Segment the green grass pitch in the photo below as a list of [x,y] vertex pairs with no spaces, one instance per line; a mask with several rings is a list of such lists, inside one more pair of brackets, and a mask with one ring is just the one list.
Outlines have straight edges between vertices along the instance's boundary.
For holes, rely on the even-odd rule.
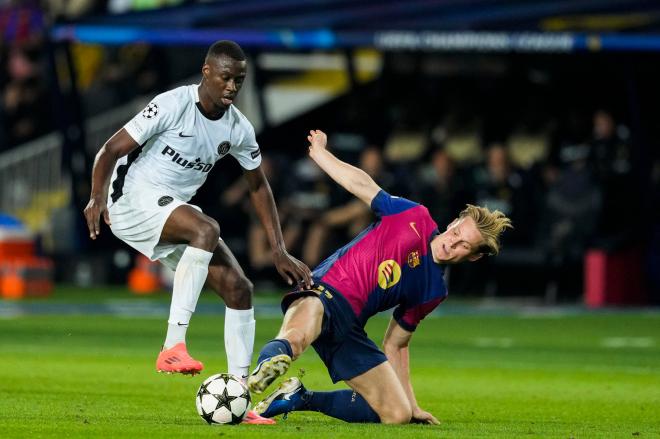
[[[197,415],[193,398],[202,378],[225,370],[222,316],[202,312],[194,316],[187,338],[191,354],[205,363],[205,372],[198,377],[170,376],[154,372],[155,359],[166,330],[164,316],[136,317],[117,315],[57,315],[57,308],[44,315],[1,313],[14,303],[0,303],[0,345],[0,437],[84,437],[169,438],[182,437],[299,438],[303,437],[418,438],[434,437],[465,438],[500,437],[613,438],[660,437],[660,312],[572,313],[525,315],[513,312],[496,313],[456,312],[449,300],[440,313],[422,322],[411,343],[412,378],[419,404],[442,420],[441,426],[412,425],[394,426],[348,424],[313,412],[295,412],[274,426],[208,426]],[[336,388],[311,348],[292,368],[289,375],[305,370],[303,381],[310,389],[326,390]],[[124,292],[109,296],[77,290],[61,294],[46,302],[60,306],[87,301],[103,304],[106,300],[123,300],[130,308],[131,298]],[[279,317],[257,315],[256,348],[275,335],[280,323]],[[376,317],[366,328],[373,339],[380,343],[388,318]],[[164,295],[151,299],[138,299],[135,303],[166,306],[168,298]],[[202,308],[212,302],[208,296],[201,303]]]

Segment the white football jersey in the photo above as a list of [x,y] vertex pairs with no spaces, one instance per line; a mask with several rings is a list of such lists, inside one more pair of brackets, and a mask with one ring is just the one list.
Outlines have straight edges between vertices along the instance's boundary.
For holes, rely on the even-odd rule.
[[141,146],[117,162],[112,177],[109,205],[113,203],[123,194],[131,192],[131,188],[152,187],[188,202],[204,182],[216,162],[228,154],[233,156],[245,170],[256,169],[262,161],[253,126],[235,106],[231,104],[220,119],[212,120],[203,114],[199,105],[198,85],[189,85],[176,88],[156,96],[151,103],[124,126],[129,135]]

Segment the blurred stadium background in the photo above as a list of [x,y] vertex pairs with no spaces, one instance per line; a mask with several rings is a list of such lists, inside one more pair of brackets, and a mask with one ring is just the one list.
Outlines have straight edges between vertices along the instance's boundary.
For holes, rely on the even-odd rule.
[[[0,127],[0,259],[4,297],[48,293],[48,281],[80,286],[126,283],[133,269],[135,288],[150,290],[167,281],[113,236],[105,226],[99,242],[87,239],[81,211],[88,199],[91,162],[102,143],[156,94],[180,84],[197,82],[204,51],[216,39],[235,39],[249,54],[250,75],[237,104],[256,127],[290,251],[312,266],[370,221],[370,216],[306,160],[305,132],[312,127],[326,130],[336,154],[367,169],[386,190],[425,203],[440,223],[451,219],[466,201],[504,210],[513,220],[517,230],[504,236],[504,250],[499,258],[449,270],[451,294],[475,297],[523,297],[543,303],[586,303],[591,306],[657,304],[660,300],[660,159],[656,122],[659,93],[660,6],[650,1],[393,1],[225,1],[141,0],[13,1],[0,1]],[[219,220],[223,236],[258,286],[284,287],[270,265],[265,237],[251,216],[237,164],[227,159],[214,172],[194,201]]]

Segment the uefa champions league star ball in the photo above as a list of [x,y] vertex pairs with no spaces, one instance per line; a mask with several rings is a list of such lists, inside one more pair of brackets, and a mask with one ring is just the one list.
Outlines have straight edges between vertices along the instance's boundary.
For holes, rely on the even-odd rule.
[[250,408],[251,404],[250,394],[246,386],[235,376],[231,374],[222,373],[213,375],[206,379],[201,385],[199,389],[195,400],[198,413],[208,424],[237,424],[241,422]]
[[145,108],[142,113],[143,117],[149,119],[156,117],[158,114],[158,106],[155,102],[151,102]]

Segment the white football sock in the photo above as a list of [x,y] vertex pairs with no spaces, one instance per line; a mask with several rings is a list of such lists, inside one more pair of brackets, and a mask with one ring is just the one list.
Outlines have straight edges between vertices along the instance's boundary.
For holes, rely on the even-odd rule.
[[224,334],[226,352],[228,364],[228,372],[238,377],[244,381],[247,377],[253,351],[255,332],[255,327],[254,312],[253,308],[246,310],[241,310],[226,308]]
[[187,324],[183,325],[174,324],[168,323],[168,327],[167,332],[166,339],[163,346],[164,349],[168,349],[181,342],[185,343],[185,339],[188,326]]
[[190,319],[196,307],[197,302],[208,274],[208,269],[213,253],[201,249],[188,246],[183,253],[176,268],[174,278],[172,298],[168,323],[167,336],[163,348],[168,349],[180,342],[185,342],[185,336]]

